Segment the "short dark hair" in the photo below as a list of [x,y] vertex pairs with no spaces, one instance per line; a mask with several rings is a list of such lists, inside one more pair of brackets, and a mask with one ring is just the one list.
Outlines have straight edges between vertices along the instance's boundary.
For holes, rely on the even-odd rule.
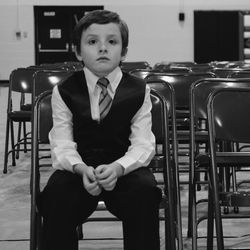
[[73,38],[73,42],[76,47],[76,51],[79,55],[80,51],[80,47],[82,32],[88,28],[91,24],[103,24],[114,23],[118,24],[121,33],[122,43],[122,56],[125,56],[127,51],[129,36],[129,32],[127,24],[123,21],[117,13],[111,11],[105,10],[95,10],[88,13],[79,20],[74,29]]

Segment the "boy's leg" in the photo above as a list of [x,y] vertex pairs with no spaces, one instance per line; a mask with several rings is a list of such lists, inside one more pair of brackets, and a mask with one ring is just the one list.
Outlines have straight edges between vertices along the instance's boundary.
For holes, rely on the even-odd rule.
[[42,250],[78,250],[78,241],[76,231],[77,225],[90,216],[91,213],[95,210],[98,201],[98,197],[92,196],[84,189],[81,177],[68,171],[62,171],[58,170],[53,173],[38,200],[38,206],[43,218],[43,229]]
[[125,176],[121,177],[118,181],[114,190],[109,192],[104,192],[104,199],[107,207],[112,213],[123,221],[124,249],[127,250],[160,250],[159,227],[159,205],[161,198],[161,192],[159,188],[157,188],[155,178],[148,168],[141,168],[136,170]]

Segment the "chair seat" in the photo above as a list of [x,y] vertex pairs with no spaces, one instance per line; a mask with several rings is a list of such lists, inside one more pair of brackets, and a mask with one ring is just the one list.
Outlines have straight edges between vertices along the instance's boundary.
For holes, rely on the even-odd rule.
[[8,115],[13,121],[18,122],[24,122],[31,121],[31,115],[32,115],[31,111],[14,111],[8,114]]

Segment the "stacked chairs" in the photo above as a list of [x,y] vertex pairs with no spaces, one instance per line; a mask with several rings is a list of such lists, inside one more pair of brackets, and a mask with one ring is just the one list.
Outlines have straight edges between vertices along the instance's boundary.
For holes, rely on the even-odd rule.
[[[207,129],[208,119],[206,105],[208,99],[211,93],[218,89],[233,87],[244,86],[250,86],[250,79],[226,79],[212,78],[210,79],[203,79],[194,83],[191,88],[190,105],[190,153],[189,188],[189,205],[188,228],[189,236],[192,236],[192,240],[193,250],[197,249],[197,229],[198,225],[202,220],[207,219],[207,215],[197,218],[197,210],[196,191],[196,187],[200,180],[197,181],[195,173],[202,171],[205,172],[209,169],[209,152],[207,149],[209,148],[208,127]],[[206,144],[206,150],[202,152],[197,151],[197,143],[202,143]],[[228,189],[229,182],[224,177],[225,183],[225,189]],[[233,184],[232,188],[236,190],[234,178],[233,179]]]
[[[160,212],[163,208],[163,213],[160,218],[165,221],[165,249],[178,250],[182,250],[182,239],[180,235],[181,228],[177,228],[176,219],[176,199],[174,194],[176,193],[176,185],[173,173],[176,173],[176,164],[174,161],[174,154],[170,153],[175,151],[175,145],[173,144],[172,149],[170,149],[169,126],[168,118],[173,115],[171,110],[172,106],[172,99],[166,99],[155,91],[151,89],[152,111],[152,129],[156,137],[157,146],[156,149],[156,154],[149,167],[150,167],[160,180],[159,183],[163,193],[163,198],[160,207]],[[42,145],[48,143],[48,133],[50,130],[52,125],[51,106],[51,91],[46,91],[37,98],[35,104],[33,112],[32,149],[32,164],[31,187],[31,222],[30,231],[31,235],[30,248],[32,250],[39,248],[42,219],[36,207],[37,196],[40,191],[40,169],[39,152]],[[91,220],[105,220],[105,218],[101,219],[95,217]],[[173,137],[171,142],[176,142]],[[170,94],[173,92],[166,91]]]
[[[250,84],[248,80],[248,84],[239,84],[235,87],[220,89],[210,95],[207,106],[210,153],[211,166],[209,171],[210,175],[209,201],[208,212],[209,216],[208,221],[208,249],[213,249],[213,225],[215,220],[216,235],[217,241],[217,249],[225,250],[222,220],[224,217],[221,213],[220,205],[223,205],[243,207],[250,207],[250,191],[240,191],[224,190],[217,172],[221,169],[242,166],[249,168],[250,164],[250,152],[234,152],[223,149],[218,150],[218,144],[220,141],[234,143],[250,143],[250,135],[249,131],[250,121],[249,117],[250,117],[249,107],[250,103]],[[227,218],[250,218],[249,212],[247,213],[231,214],[227,215]]]
[[[192,84],[200,79],[211,77],[216,77],[213,73],[208,72],[204,73],[199,72],[193,73],[195,72],[187,73],[174,73],[153,73],[149,75],[146,79],[147,81],[152,80],[156,80],[156,79],[165,81],[169,83],[173,86],[175,93],[176,120],[177,132],[177,138],[179,145],[178,150],[178,154],[181,160],[179,163],[179,172],[187,172],[188,168],[189,160],[185,159],[189,157],[189,142],[190,134],[189,130],[190,126],[189,124],[190,112],[189,108],[190,88]],[[182,181],[182,183],[188,183],[188,181]]]

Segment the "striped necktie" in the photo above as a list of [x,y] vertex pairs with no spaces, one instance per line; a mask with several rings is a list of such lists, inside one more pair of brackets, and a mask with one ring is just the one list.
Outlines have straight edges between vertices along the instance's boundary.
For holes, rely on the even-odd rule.
[[109,81],[108,79],[103,77],[104,78],[100,78],[97,83],[101,88],[102,90],[100,94],[99,105],[100,114],[100,118],[101,120],[106,116],[110,109],[112,103],[112,99],[108,93],[107,89],[108,83],[109,85]]

